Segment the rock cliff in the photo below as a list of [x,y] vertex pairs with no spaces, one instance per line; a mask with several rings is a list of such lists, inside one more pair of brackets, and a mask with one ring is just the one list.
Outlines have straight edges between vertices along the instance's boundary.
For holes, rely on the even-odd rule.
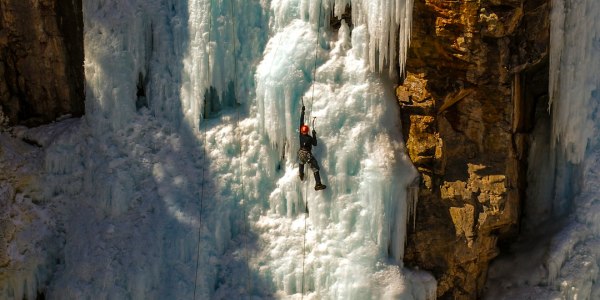
[[404,79],[396,92],[401,105],[404,135],[409,154],[421,175],[419,198],[415,225],[409,232],[405,260],[408,266],[418,266],[432,272],[438,281],[438,299],[476,299],[483,289],[489,262],[499,253],[498,244],[514,237],[519,229],[520,205],[524,198],[526,178],[527,136],[531,129],[535,106],[543,101],[547,83],[547,55],[549,35],[548,0],[485,0],[473,1],[417,0],[414,5],[413,31]]
[[70,114],[74,116],[82,115],[84,111],[83,39],[83,25],[81,0],[71,1],[45,0],[0,0],[0,121],[9,125],[21,124],[29,126],[34,126],[50,122],[63,115]]

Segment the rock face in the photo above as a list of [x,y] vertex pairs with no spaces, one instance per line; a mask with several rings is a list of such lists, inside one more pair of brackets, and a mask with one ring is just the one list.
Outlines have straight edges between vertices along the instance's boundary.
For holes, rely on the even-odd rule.
[[485,283],[488,264],[499,252],[497,243],[515,236],[519,229],[520,204],[525,194],[527,146],[527,135],[530,130],[537,99],[542,98],[547,88],[547,54],[549,38],[548,0],[488,0],[472,1],[418,0],[414,3],[413,32],[404,81],[396,90],[402,108],[403,128],[409,154],[421,175],[421,181],[415,228],[409,233],[405,261],[408,266],[418,266],[432,272],[438,281],[438,299],[476,299],[481,293]]
[[83,24],[81,0],[71,1],[47,0],[0,0],[0,120],[7,125],[23,124],[29,126],[33,126],[49,122],[65,114],[80,116],[84,113]]

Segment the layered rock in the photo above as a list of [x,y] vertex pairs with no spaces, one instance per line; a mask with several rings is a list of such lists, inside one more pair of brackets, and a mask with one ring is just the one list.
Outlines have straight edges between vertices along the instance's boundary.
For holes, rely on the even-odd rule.
[[[523,74],[530,74],[532,69],[547,75],[547,68],[540,68],[547,59],[549,28],[548,18],[549,6],[546,0],[488,0],[472,1],[416,0],[414,9],[413,30],[404,82],[396,90],[402,108],[403,128],[409,154],[421,174],[421,182],[415,229],[409,232],[405,258],[407,265],[419,266],[432,272],[438,280],[438,297],[446,299],[475,299],[480,295],[485,282],[488,264],[498,253],[498,240],[510,239],[517,233],[521,202],[525,191],[526,174],[527,134],[531,127],[530,120],[535,106],[530,97],[522,97],[529,86],[523,87]],[[543,85],[544,81],[537,80],[537,85]]]
[[82,115],[84,111],[83,39],[83,24],[81,0],[73,1],[43,0],[1,0],[0,8],[0,121],[6,125],[22,124],[32,126],[50,122],[63,115],[70,114],[74,116]]

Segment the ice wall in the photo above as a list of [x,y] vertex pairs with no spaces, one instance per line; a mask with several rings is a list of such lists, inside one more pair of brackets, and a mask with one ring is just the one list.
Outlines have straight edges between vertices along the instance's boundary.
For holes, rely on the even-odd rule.
[[597,17],[600,13],[600,3],[591,0],[583,1],[568,1],[553,1],[551,20],[550,88],[553,135],[557,157],[556,186],[554,206],[561,208],[568,214],[565,227],[552,239],[546,260],[549,284],[558,287],[562,297],[569,299],[594,299],[600,297],[600,287],[598,280],[600,265],[600,204],[597,200],[600,196],[598,169],[600,165],[600,144],[595,138],[600,132],[600,117],[599,113],[600,93],[600,76],[597,71],[600,67],[600,21]]
[[[409,35],[412,1],[197,1],[169,0],[135,1],[97,0],[84,3],[87,93],[85,121],[54,142],[46,153],[47,196],[65,205],[60,214],[65,258],[48,290],[48,299],[79,299],[91,295],[98,299],[233,299],[251,296],[262,298],[354,299],[377,298],[427,299],[435,296],[435,281],[429,274],[404,270],[401,265],[407,212],[406,189],[416,174],[401,144],[399,114],[390,79],[373,70],[402,68]],[[314,120],[320,144],[314,149],[327,190],[315,193],[310,171],[306,183],[299,182],[296,155],[301,98],[306,103],[309,122]],[[353,6],[353,29],[344,24],[335,35],[328,27],[331,11],[338,17],[348,3]]]
[[598,77],[593,70],[597,70],[600,64],[597,53],[599,45],[598,32],[600,21],[593,17],[598,13],[598,4],[594,1],[553,0],[551,13],[550,60],[550,82],[549,91],[553,120],[553,136],[555,140],[566,153],[566,159],[576,164],[583,160],[589,139],[593,137],[595,124],[591,114],[593,113],[597,102]]
[[[180,122],[186,122],[188,127],[198,130],[200,119],[231,103],[232,94],[250,95],[254,93],[252,82],[248,77],[257,54],[261,49],[269,32],[256,27],[265,21],[264,10],[269,5],[273,6],[271,22],[276,24],[270,29],[282,27],[288,20],[299,17],[306,18],[315,31],[318,26],[327,27],[331,13],[336,17],[341,17],[347,5],[351,5],[354,26],[366,25],[368,33],[366,40],[368,45],[361,55],[368,63],[371,70],[388,68],[391,76],[403,69],[410,38],[410,24],[412,20],[412,0],[375,1],[322,0],[272,1],[205,1],[161,0],[143,1],[139,0],[119,1],[86,1],[83,8],[85,23],[85,71],[87,83],[86,110],[96,127],[106,123],[118,128],[124,124],[140,106],[148,106],[155,114]],[[209,101],[204,101],[211,86],[216,90]],[[245,97],[237,97],[237,101],[245,102]],[[291,13],[289,7],[297,8]],[[211,107],[205,109],[205,102]]]
[[[186,1],[182,0],[122,1],[86,1],[83,6],[85,34],[86,109],[93,128],[104,128],[105,124],[117,129],[123,127],[141,107],[148,107],[154,115],[173,121],[178,128],[182,122],[187,127],[198,133],[200,119],[217,111],[222,106],[232,106],[230,93],[236,92],[252,95],[252,81],[247,79],[251,75],[252,62],[261,51],[268,31],[261,31],[265,21],[264,10],[260,1]],[[211,101],[204,101],[211,86],[217,90]],[[242,46],[239,40],[240,35],[245,40]],[[205,110],[205,102],[212,106]],[[235,81],[237,75],[243,79]],[[234,54],[234,44],[238,45]]]
[[35,299],[44,286],[48,283],[54,270],[55,261],[58,255],[60,241],[54,242],[58,237],[55,231],[55,224],[48,211],[51,204],[44,201],[41,196],[39,180],[43,167],[43,152],[37,147],[14,138],[8,132],[0,131],[0,138],[0,202],[0,299]]
[[[387,67],[390,76],[394,76],[398,70],[403,71],[407,51],[410,41],[410,32],[412,20],[412,14],[413,0],[377,0],[373,1],[355,0],[322,0],[318,1],[300,0],[300,14],[308,17],[310,23],[314,26],[319,22],[318,17],[321,13],[321,24],[328,24],[330,12],[336,17],[340,18],[348,5],[352,8],[352,21],[355,26],[365,25],[368,32],[366,41],[368,45],[361,55],[367,61],[371,71],[382,70]],[[281,1],[286,3],[295,1]],[[275,3],[280,1],[272,1]]]
[[[389,255],[401,262],[406,218],[406,185],[416,175],[403,151],[397,116],[398,112],[390,83],[381,80],[378,74],[370,72],[368,64],[363,58],[369,44],[366,26],[354,27],[351,39],[349,27],[343,22],[336,42],[328,45],[329,33],[317,37],[308,20],[297,19],[290,22],[273,37],[267,46],[264,59],[257,69],[257,102],[259,129],[264,132],[273,148],[270,155],[274,161],[283,153],[286,158],[285,172],[274,179],[278,182],[268,199],[269,214],[260,216],[257,225],[260,231],[285,233],[287,240],[278,240],[276,248],[265,254],[265,262],[258,263],[270,265],[269,272],[277,281],[277,288],[285,294],[301,294],[304,280],[304,293],[316,298],[337,297],[347,299],[376,298],[383,297],[386,292],[411,295],[410,288],[398,286],[404,282],[400,275],[386,285],[378,281],[378,276],[392,276],[395,265],[386,262]],[[298,146],[299,115],[302,97],[307,110],[308,121],[314,117],[320,144],[313,150],[323,168],[321,172],[330,186],[325,192],[313,192],[313,180],[308,183],[299,182],[295,157]],[[311,75],[315,50],[319,64],[314,82]],[[296,247],[303,243],[304,221],[308,224],[305,249]],[[300,214],[303,210],[307,200],[311,215],[305,220]]]
[[[46,155],[47,197],[65,204],[59,216],[63,225],[65,263],[61,265],[47,293],[49,299],[81,299],[93,294],[96,299],[154,299],[211,298],[221,274],[218,268],[232,237],[246,223],[237,209],[240,200],[238,164],[233,161],[240,152],[233,135],[221,135],[225,132],[232,133],[235,123],[229,115],[225,121],[215,119],[204,122],[201,136],[200,119],[209,116],[204,110],[206,89],[211,85],[222,91],[235,77],[233,40],[236,35],[243,35],[248,46],[237,48],[240,78],[251,78],[236,82],[236,90],[252,96],[252,63],[262,52],[261,40],[269,33],[261,30],[267,21],[260,1],[133,1],[88,1],[84,4],[87,93],[85,122],[60,138],[51,146]],[[213,107],[226,101],[220,91],[218,96],[208,100]],[[212,118],[218,116],[218,110],[214,108]],[[244,268],[242,261],[236,269]]]

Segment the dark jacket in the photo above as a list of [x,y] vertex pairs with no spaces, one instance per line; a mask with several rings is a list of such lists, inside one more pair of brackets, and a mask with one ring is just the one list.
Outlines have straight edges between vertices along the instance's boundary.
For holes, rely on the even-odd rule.
[[[304,150],[310,151],[312,150],[312,146],[317,146],[317,141],[316,132],[313,128],[312,132],[312,136],[308,134],[304,134],[300,133],[299,135],[300,145],[301,149],[306,149]],[[304,126],[305,113],[304,106],[301,113],[300,124],[300,128],[303,124]]]

